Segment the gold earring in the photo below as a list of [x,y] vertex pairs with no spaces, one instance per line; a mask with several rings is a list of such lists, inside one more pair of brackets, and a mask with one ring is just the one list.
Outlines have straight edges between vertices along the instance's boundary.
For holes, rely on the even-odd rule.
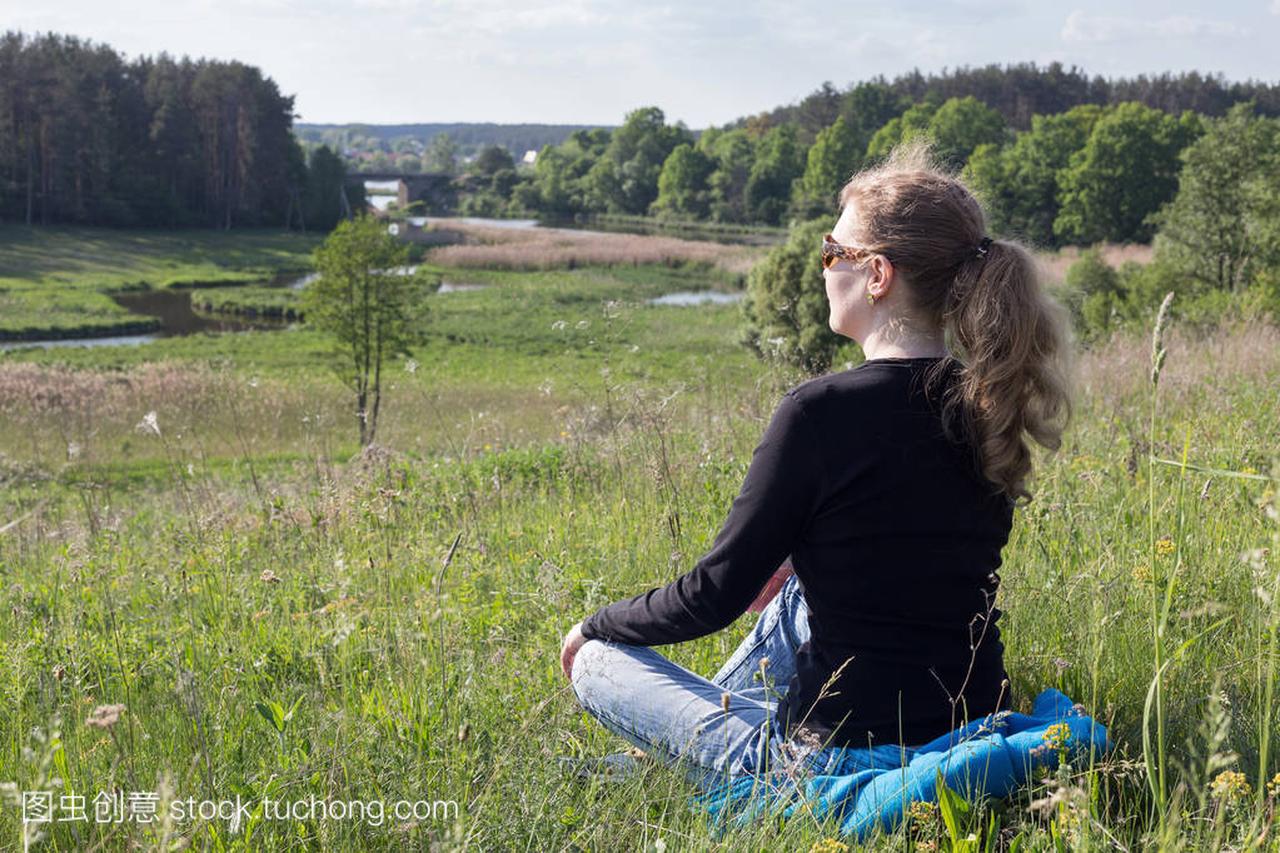
[[874,306],[876,299],[875,295],[868,290],[866,294],[867,298],[868,304]]

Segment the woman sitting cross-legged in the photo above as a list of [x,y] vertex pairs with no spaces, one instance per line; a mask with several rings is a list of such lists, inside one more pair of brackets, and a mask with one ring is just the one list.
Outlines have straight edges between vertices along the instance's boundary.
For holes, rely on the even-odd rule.
[[[1001,557],[1018,501],[1029,499],[1030,440],[1056,450],[1070,410],[1066,360],[1070,343],[1063,313],[1042,287],[1034,260],[1023,246],[987,236],[983,210],[963,183],[931,164],[926,148],[914,146],[896,150],[886,163],[853,176],[840,194],[841,212],[821,251],[830,328],[860,343],[867,360],[855,368],[806,381],[784,394],[753,456],[745,481],[711,550],[687,573],[663,587],[605,607],[569,630],[560,660],[582,706],[608,728],[652,755],[681,765],[695,782],[707,785],[785,764],[825,775],[898,765],[911,748],[1011,704],[995,603]],[[727,627],[754,603],[764,610],[747,639],[711,680],[692,673],[647,647],[691,640]]]

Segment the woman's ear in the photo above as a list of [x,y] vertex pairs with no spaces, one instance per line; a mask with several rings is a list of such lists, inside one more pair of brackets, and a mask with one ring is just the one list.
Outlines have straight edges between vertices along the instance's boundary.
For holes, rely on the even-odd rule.
[[891,261],[882,255],[875,255],[868,266],[870,274],[867,284],[867,290],[878,300],[888,295],[895,281],[895,271]]

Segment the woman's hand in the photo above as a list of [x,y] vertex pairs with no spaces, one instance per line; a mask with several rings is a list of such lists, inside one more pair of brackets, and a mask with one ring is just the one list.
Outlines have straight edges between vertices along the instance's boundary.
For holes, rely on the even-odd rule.
[[787,580],[795,573],[789,555],[766,583],[761,591],[748,607],[748,612],[761,613],[778,593]]
[[583,623],[579,622],[572,627],[566,635],[563,641],[560,656],[561,667],[566,677],[571,678],[574,659],[578,651],[588,640],[583,635],[581,629]]

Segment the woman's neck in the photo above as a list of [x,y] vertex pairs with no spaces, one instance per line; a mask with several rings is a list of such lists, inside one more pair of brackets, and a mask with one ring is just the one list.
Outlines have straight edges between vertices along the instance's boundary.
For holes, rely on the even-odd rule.
[[946,356],[948,353],[942,331],[938,330],[933,333],[922,333],[916,332],[899,323],[886,323],[873,329],[860,344],[867,360],[886,358],[921,358]]

